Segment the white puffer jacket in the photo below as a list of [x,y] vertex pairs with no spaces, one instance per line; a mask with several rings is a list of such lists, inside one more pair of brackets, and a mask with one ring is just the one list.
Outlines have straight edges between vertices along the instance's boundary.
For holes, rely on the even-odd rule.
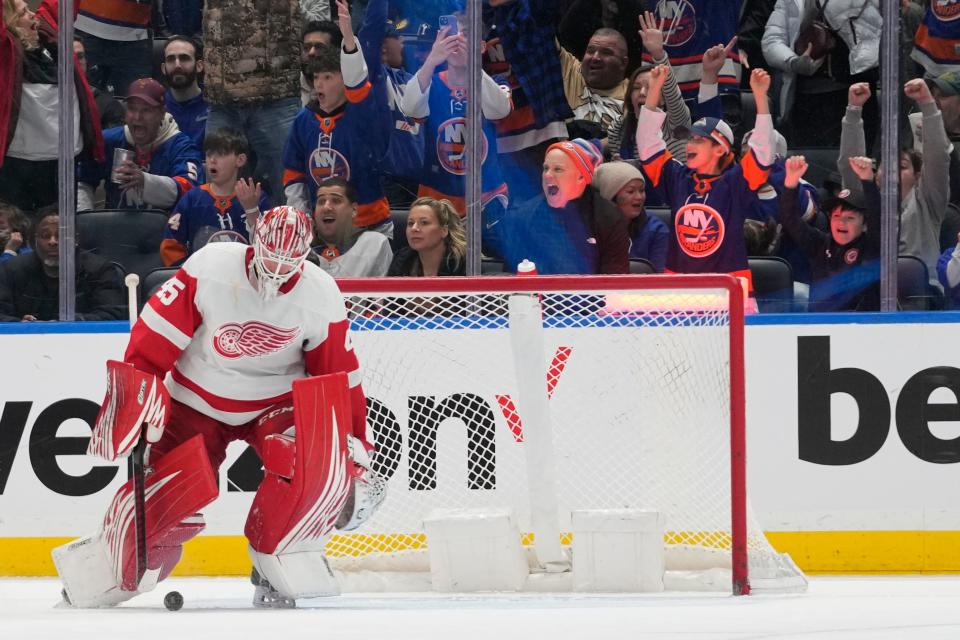
[[[863,72],[878,65],[882,18],[879,7],[879,0],[821,0],[821,6],[825,5],[824,18],[850,49],[849,62],[851,75]],[[810,23],[817,14],[816,0],[777,0],[775,7],[766,25],[762,41],[762,51],[769,65],[783,72],[783,84],[780,95],[780,114],[787,114],[793,102],[796,76],[789,68],[789,61],[796,56],[793,47],[803,27]]]

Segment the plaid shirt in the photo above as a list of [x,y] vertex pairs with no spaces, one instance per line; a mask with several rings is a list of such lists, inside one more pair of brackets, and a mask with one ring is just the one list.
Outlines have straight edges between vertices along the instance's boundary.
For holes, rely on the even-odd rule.
[[569,120],[574,116],[565,97],[559,54],[557,50],[555,25],[559,3],[554,0],[519,0],[513,3],[494,8],[495,27],[512,70],[525,92],[534,113],[536,125],[541,128],[552,122]]

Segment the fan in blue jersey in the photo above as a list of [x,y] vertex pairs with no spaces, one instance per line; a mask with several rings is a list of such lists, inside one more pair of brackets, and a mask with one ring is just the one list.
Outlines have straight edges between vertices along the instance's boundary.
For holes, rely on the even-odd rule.
[[[401,102],[401,110],[410,117],[426,119],[425,157],[418,196],[449,200],[462,216],[466,214],[465,191],[466,160],[465,156],[467,95],[467,40],[462,30],[452,34],[449,26],[440,30],[427,59],[406,86]],[[485,205],[496,198],[504,208],[507,204],[507,187],[501,174],[498,158],[497,138],[492,121],[507,117],[512,109],[511,94],[506,81],[497,81],[482,71],[480,97],[483,124],[481,185],[482,191],[481,202]],[[446,71],[435,72],[443,62],[447,65]]]
[[204,136],[210,107],[205,100],[198,82],[198,76],[203,70],[202,47],[190,38],[178,35],[170,38],[164,46],[164,56],[161,68],[165,82],[169,88],[165,95],[165,104],[167,112],[173,117],[181,131],[190,137],[198,148],[203,148]]
[[749,80],[757,103],[756,126],[749,142],[750,151],[735,165],[733,133],[728,124],[715,118],[700,119],[689,128],[685,164],[675,160],[666,148],[662,135],[662,123],[666,116],[659,108],[661,90],[669,69],[660,65],[652,70],[645,106],[640,111],[637,128],[638,154],[648,187],[658,191],[672,211],[672,230],[666,265],[667,272],[690,273],[728,273],[744,278],[748,284],[752,282],[743,235],[744,220],[754,207],[760,187],[769,182],[776,188],[782,188],[782,173],[770,173],[774,162],[773,129],[767,94],[771,78],[764,70],[754,69]]
[[[112,208],[137,209],[152,208],[170,210],[183,194],[202,183],[204,178],[201,152],[187,135],[180,131],[174,119],[165,111],[164,100],[165,88],[158,82],[148,77],[133,81],[127,92],[125,126],[104,131],[106,159],[103,163],[83,162],[78,183],[77,210],[93,209],[94,190],[105,180],[106,206]],[[115,152],[118,148],[132,151],[133,159],[115,163]]]
[[248,143],[245,136],[236,129],[224,128],[211,132],[206,138],[204,145],[209,182],[186,193],[177,204],[168,222],[160,248],[161,258],[166,266],[180,263],[199,247],[195,246],[197,233],[203,229],[211,229],[235,231],[249,242],[249,234],[261,212],[270,209],[271,205],[268,196],[262,192],[260,184],[247,180],[238,180],[238,171],[247,163]]
[[380,183],[379,160],[386,152],[386,143],[392,122],[388,108],[384,78],[371,84],[361,48],[353,33],[348,12],[338,17],[343,38],[341,50],[325,49],[305,63],[304,73],[313,83],[317,98],[299,111],[287,138],[283,153],[283,184],[288,204],[303,211],[313,211],[316,200],[316,189],[326,179],[336,177],[349,181],[358,191],[358,213],[354,220],[355,226],[379,231],[392,238],[392,224],[389,214],[389,206]]

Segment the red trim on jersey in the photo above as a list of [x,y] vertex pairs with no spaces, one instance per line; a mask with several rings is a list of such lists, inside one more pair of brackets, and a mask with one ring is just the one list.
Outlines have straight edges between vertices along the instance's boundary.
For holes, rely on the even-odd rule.
[[[466,217],[466,204],[465,197],[448,194],[424,184],[419,184],[417,197],[430,197],[438,200],[445,199],[451,202],[461,218]],[[508,197],[508,188],[505,182],[496,188],[481,194],[481,205],[485,205],[490,201],[499,196]]]
[[663,150],[651,158],[642,162],[643,168],[653,186],[658,186],[660,182],[664,165],[672,158],[672,154],[668,150]]
[[303,172],[290,169],[285,169],[283,174],[282,181],[283,185],[287,186],[292,183],[305,181],[305,173]]
[[388,200],[385,198],[380,198],[372,202],[358,205],[357,212],[354,218],[353,223],[355,227],[364,227],[380,223],[390,218],[390,209]]
[[173,176],[173,179],[177,184],[179,195],[182,195],[193,188],[194,184],[184,177],[180,176]]
[[[182,268],[148,300],[147,305],[159,316],[188,338],[192,338],[196,329],[202,321],[202,317],[195,303],[197,288],[197,280]],[[151,329],[141,317],[132,328],[129,342],[124,357],[124,361],[132,364],[139,370],[163,377],[174,365],[183,350],[167,338]]]
[[[698,90],[701,83],[700,79],[692,81],[680,82],[677,84],[681,91],[688,91]],[[724,76],[718,76],[718,84],[728,85],[735,84],[739,84],[739,80],[733,76]]]
[[372,86],[369,80],[365,80],[360,86],[353,88],[345,87],[345,96],[350,103],[358,103],[363,101],[369,94],[372,88]]
[[[359,365],[352,345],[348,347],[348,336],[349,322],[345,319],[337,322],[331,322],[328,326],[328,333],[323,342],[311,349],[305,351],[305,369],[310,376],[343,372],[349,375],[358,371]],[[368,442],[366,436],[366,399],[361,385],[358,383],[350,388],[350,395],[353,435],[364,443]]]
[[228,413],[244,413],[258,411],[290,398],[290,390],[276,397],[254,400],[240,400],[219,396],[211,393],[192,381],[178,369],[174,367],[171,374],[174,381],[195,394],[216,410]]
[[171,238],[161,240],[160,251],[161,258],[165,266],[170,266],[179,261],[183,260],[188,255],[187,247],[176,240]]
[[948,38],[944,38],[931,35],[926,24],[921,24],[915,35],[914,41],[929,55],[940,60],[956,60],[958,55],[957,46],[957,40]]
[[752,191],[756,191],[766,184],[770,172],[769,168],[765,168],[760,165],[752,149],[749,153],[745,154],[741,160],[741,166],[744,177]]

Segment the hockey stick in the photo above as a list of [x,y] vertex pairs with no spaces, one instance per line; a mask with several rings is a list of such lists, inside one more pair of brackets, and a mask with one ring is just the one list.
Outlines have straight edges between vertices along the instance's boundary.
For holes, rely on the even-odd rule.
[[[146,445],[145,425],[141,425],[141,431],[136,445],[131,455],[128,472],[133,478],[134,500],[137,588],[139,586],[147,569],[145,498],[145,478],[144,461]],[[128,304],[129,318],[131,331],[137,319],[139,275],[133,273],[126,276],[125,282],[128,292]]]

